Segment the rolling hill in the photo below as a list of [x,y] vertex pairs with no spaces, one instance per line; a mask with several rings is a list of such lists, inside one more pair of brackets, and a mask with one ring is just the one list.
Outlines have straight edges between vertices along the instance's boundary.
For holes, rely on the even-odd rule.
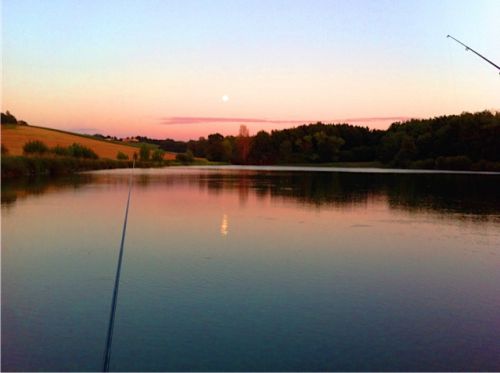
[[[23,145],[29,141],[38,140],[44,142],[47,146],[52,147],[58,145],[66,147],[74,143],[79,143],[92,149],[101,158],[116,159],[117,152],[122,152],[128,155],[131,160],[134,153],[139,153],[138,147],[125,144],[118,144],[114,142],[92,138],[92,137],[43,127],[20,125],[2,125],[1,130],[1,144],[6,147],[9,155],[23,155]],[[175,159],[175,153],[165,153],[164,157],[167,161]]]

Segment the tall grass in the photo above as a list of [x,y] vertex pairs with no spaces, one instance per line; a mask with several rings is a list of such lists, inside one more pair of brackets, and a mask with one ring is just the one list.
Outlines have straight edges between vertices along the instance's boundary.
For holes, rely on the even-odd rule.
[[[2,155],[1,160],[1,178],[16,178],[33,175],[46,175],[51,176],[72,174],[77,172],[104,169],[127,168],[132,167],[132,160],[94,159],[80,158],[57,156],[38,156],[34,157]],[[171,165],[168,161],[158,162],[152,162],[136,161],[136,167],[141,168],[159,167]]]
[[82,159],[70,157],[36,157],[14,156],[2,156],[1,163],[1,174],[2,178],[7,178],[20,177],[32,175],[62,175],[82,171],[102,169],[121,168],[125,168],[131,166],[131,162],[123,161],[118,161],[106,159]]

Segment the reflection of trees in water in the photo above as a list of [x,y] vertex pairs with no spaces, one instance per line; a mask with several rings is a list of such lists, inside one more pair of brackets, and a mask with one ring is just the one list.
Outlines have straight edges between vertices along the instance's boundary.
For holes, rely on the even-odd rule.
[[386,187],[389,205],[393,207],[401,207],[413,210],[437,210],[444,213],[451,212],[480,215],[487,214],[500,214],[500,196],[498,192],[500,184],[500,176],[494,175],[422,174],[424,175],[392,175]]
[[498,191],[500,184],[500,175],[420,174],[380,174],[358,173],[303,172],[291,173],[266,173],[237,175],[213,174],[204,179],[203,184],[210,190],[237,189],[241,199],[246,197],[250,192],[260,197],[283,198],[293,200],[304,204],[341,206],[345,206],[365,204],[374,199],[386,199],[391,208],[407,209],[416,211],[423,210],[433,210],[445,213],[454,212],[479,215],[500,213],[500,195]]
[[8,206],[14,203],[19,199],[25,198],[29,196],[40,196],[44,194],[70,188],[77,189],[92,181],[92,176],[88,174],[79,174],[57,178],[51,178],[42,176],[25,178],[13,180],[8,180],[2,181],[1,200],[2,206]]
[[[165,188],[179,187],[194,188],[216,194],[237,191],[241,203],[246,203],[250,194],[262,198],[280,198],[308,205],[345,207],[366,204],[371,200],[386,200],[391,208],[419,211],[433,211],[443,213],[455,213],[481,215],[500,214],[500,175],[446,174],[408,174],[304,172],[236,171],[232,170],[216,171],[201,171],[191,170],[187,172],[177,172],[137,174],[134,178],[134,188],[160,187]],[[2,188],[2,204],[12,203],[21,196],[40,194],[70,187],[77,188],[87,183],[104,184],[108,187],[122,188],[128,181],[129,173],[120,174],[85,174],[53,180],[39,179],[4,184]]]

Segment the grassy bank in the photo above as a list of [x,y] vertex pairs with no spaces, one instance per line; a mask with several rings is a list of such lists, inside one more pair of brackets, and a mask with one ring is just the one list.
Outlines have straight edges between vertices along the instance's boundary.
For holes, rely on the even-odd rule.
[[[67,175],[79,172],[86,171],[107,169],[128,168],[132,167],[132,160],[116,160],[103,158],[95,159],[86,159],[70,157],[52,156],[20,156],[2,155],[1,160],[1,175],[2,179],[21,178],[27,176],[54,176]],[[175,160],[158,162],[150,161],[136,161],[135,167],[140,168],[146,168],[172,166],[201,165],[220,165],[223,163],[217,162],[212,162],[205,159],[195,159],[189,163],[183,163]]]
[[[85,159],[69,157],[37,156],[30,157],[24,156],[15,156],[3,155],[1,158],[1,178],[16,178],[35,175],[46,175],[51,176],[66,175],[78,172],[93,170],[123,168],[128,168],[132,166],[132,161],[126,160],[96,159]],[[138,161],[135,166],[141,168],[168,166],[168,162],[161,162],[163,163]]]

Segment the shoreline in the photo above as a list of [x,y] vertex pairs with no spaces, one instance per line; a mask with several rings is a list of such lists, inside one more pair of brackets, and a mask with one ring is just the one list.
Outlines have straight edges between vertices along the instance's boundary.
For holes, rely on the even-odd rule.
[[[93,171],[111,169],[126,169],[132,167],[133,160],[115,160],[107,158],[90,159],[69,157],[51,156],[31,156],[1,155],[1,180],[8,180],[42,176],[51,177],[74,174],[87,171]],[[135,164],[135,168],[155,168],[192,165],[197,166],[219,166],[222,164],[215,162],[211,162],[199,159],[195,159],[192,163],[183,163],[173,160],[164,160],[160,162],[150,161],[143,161],[137,160]]]
[[[210,168],[238,169],[278,171],[297,171],[352,172],[433,174],[434,173],[472,174],[482,174],[499,175],[500,171],[474,168],[468,170],[452,169],[433,169],[392,167],[378,162],[344,162],[285,164],[263,165],[238,165],[220,162],[212,162],[196,158],[192,163],[183,163],[178,161],[166,160],[161,162],[145,161],[136,161],[135,168],[155,168],[185,166],[194,166]],[[86,159],[69,157],[39,156],[28,157],[28,156],[1,155],[1,180],[7,180],[41,176],[52,177],[75,174],[81,172],[111,169],[126,169],[132,167],[132,160],[115,160],[106,158],[92,159]]]

